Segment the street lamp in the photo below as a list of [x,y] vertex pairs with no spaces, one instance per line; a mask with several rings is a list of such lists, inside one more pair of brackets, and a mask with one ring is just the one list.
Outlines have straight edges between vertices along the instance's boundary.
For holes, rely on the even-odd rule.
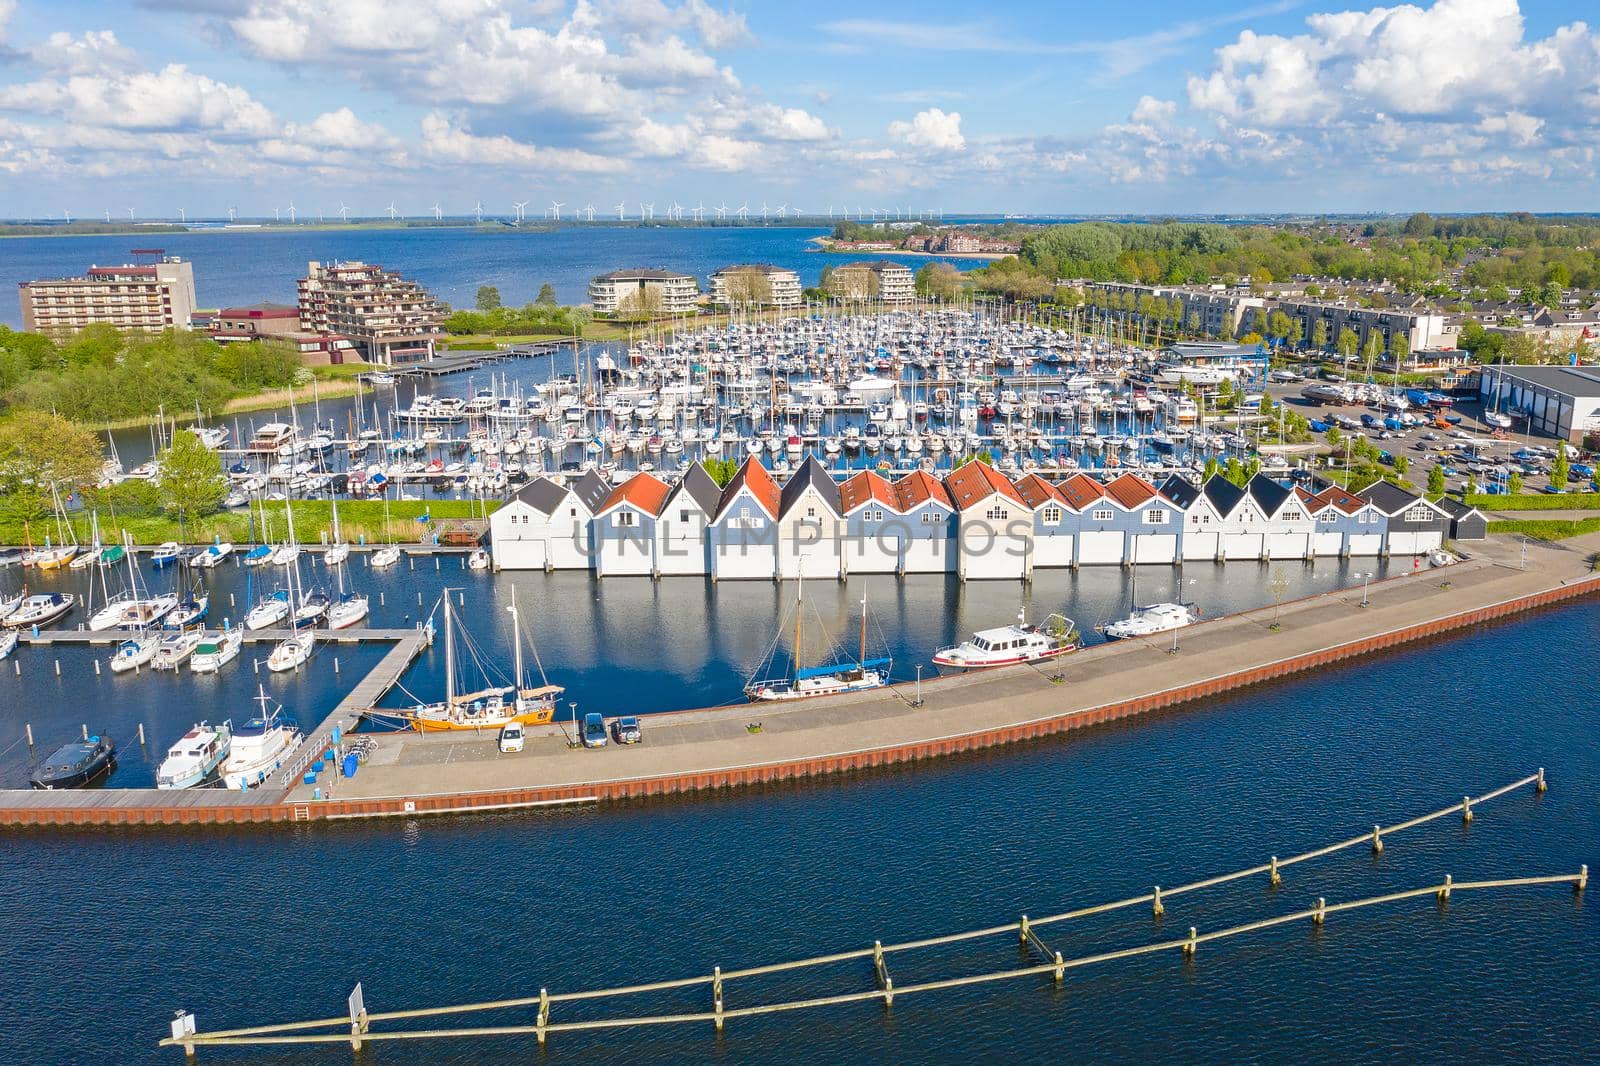
[[919,663],[916,667],[916,679],[915,696],[911,706],[919,708],[924,704],[920,692],[920,685],[923,666]]
[[1363,598],[1359,605],[1362,608],[1369,606],[1369,598],[1368,591],[1370,580],[1374,575],[1370,570],[1352,575],[1363,579]]

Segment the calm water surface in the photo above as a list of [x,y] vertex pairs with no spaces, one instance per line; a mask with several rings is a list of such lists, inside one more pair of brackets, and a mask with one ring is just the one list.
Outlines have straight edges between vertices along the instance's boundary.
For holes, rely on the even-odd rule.
[[[203,1027],[336,1014],[358,978],[373,1010],[673,977],[961,929],[1122,897],[1288,854],[1441,805],[1546,766],[1554,787],[1485,804],[1470,828],[1451,820],[1392,838],[1381,858],[1359,849],[1289,870],[1279,892],[1253,882],[1173,900],[1159,928],[1142,912],[1054,927],[1045,940],[1070,955],[1301,908],[1318,894],[1337,901],[1435,881],[1600,868],[1600,721],[1583,652],[1600,640],[1600,610],[1588,603],[1121,726],[934,765],[694,800],[486,817],[260,831],[9,833],[0,852],[6,966],[0,966],[0,1059],[13,1062],[182,1061],[153,1049],[173,1007],[196,1009]],[[1600,1057],[1600,923],[1594,887],[1580,899],[1562,887],[1460,896],[1443,912],[1430,901],[1333,917],[1320,934],[1299,926],[1203,947],[1193,966],[1165,955],[1076,972],[1058,992],[1042,979],[898,1000],[891,1014],[869,1005],[731,1023],[721,1040],[706,1026],[555,1038],[543,1055],[531,1039],[368,1047],[365,1062],[688,1062],[893,1061],[1588,1062]],[[586,704],[649,709],[732,697],[725,670],[766,645],[780,591],[764,585],[688,586],[519,575],[467,585],[480,633],[494,632],[489,606],[515,587],[536,623],[544,657]],[[0,674],[0,745],[10,742],[25,715],[67,729],[91,713],[158,724],[162,735],[212,708],[211,692],[158,678],[96,679],[79,662],[57,683],[43,652],[26,653],[21,677]],[[919,656],[943,637],[1012,612],[1019,585],[925,582],[875,584],[850,582],[821,608],[843,611],[864,586]],[[895,982],[1019,965],[1015,943],[1002,937],[892,964]],[[728,1004],[872,987],[869,964],[847,964],[822,974],[729,985]],[[1033,605],[1073,603],[1084,621],[1121,597],[1121,573],[1091,571],[1036,580]],[[1252,568],[1229,567],[1196,592],[1206,606],[1265,599]],[[326,654],[282,694],[325,711],[336,695]],[[347,1050],[203,1053],[204,1062],[343,1060]],[[403,571],[392,579],[390,604],[449,575]],[[699,992],[626,1005],[641,1012],[708,1008]],[[218,685],[242,698],[255,680],[242,662]],[[1321,566],[1300,588],[1335,580]]]

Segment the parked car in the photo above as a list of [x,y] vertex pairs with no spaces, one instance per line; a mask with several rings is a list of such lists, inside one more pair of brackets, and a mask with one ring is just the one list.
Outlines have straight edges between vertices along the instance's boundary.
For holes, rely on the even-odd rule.
[[582,744],[586,747],[593,748],[605,747],[608,742],[607,733],[603,716],[598,713],[589,713],[584,717],[581,735]]
[[619,744],[636,744],[643,740],[638,718],[634,716],[623,716],[613,720],[611,727],[612,738]]
[[510,722],[502,727],[499,736],[499,750],[503,753],[516,753],[524,750],[525,736],[521,723],[515,722]]

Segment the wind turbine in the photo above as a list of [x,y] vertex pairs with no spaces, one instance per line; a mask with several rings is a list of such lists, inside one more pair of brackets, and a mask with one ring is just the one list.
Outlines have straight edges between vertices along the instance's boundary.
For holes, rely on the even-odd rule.
[[232,222],[236,221],[236,208],[231,206],[228,209],[228,213],[229,221]]
[[736,211],[737,218],[741,221],[747,221],[749,212],[748,202],[744,201]]
[[482,212],[483,208],[480,200],[476,202],[475,211],[475,218],[478,223],[481,223],[482,219]]
[[619,203],[615,205],[618,213],[618,222],[625,221],[625,203]]
[[681,221],[683,209],[681,205],[674,201],[669,209],[668,216],[671,220]]
[[584,209],[585,220],[592,223],[594,221],[595,209],[593,203],[587,203]]
[[342,221],[348,225],[349,211],[345,203],[341,199],[340,203],[339,212]]
[[516,213],[516,220],[519,224],[524,218],[524,214],[528,201],[523,201],[519,202],[512,202]]
[[653,216],[654,202],[646,203],[641,202],[640,207],[641,220],[653,220]]
[[442,220],[442,213],[440,205],[437,201],[433,207],[433,209],[436,221]]
[[63,209],[64,219],[65,223],[69,224],[72,222],[69,210]]
[[703,219],[705,208],[702,200],[700,201],[695,208],[692,209],[692,214],[696,223],[700,223]]
[[186,225],[186,213],[184,208],[180,207],[179,209],[180,217],[180,221]]
[[717,220],[725,220],[729,208],[724,200],[715,210]]
[[126,209],[131,222],[134,218],[134,208],[130,207]]
[[111,219],[109,209],[105,209],[105,218],[107,223],[110,223]]
[[289,219],[292,226],[296,223],[296,209],[292,199],[288,204]]
[[788,215],[788,205],[786,202],[779,205],[777,212],[780,219],[786,219]]
[[551,209],[553,220],[559,222],[561,217],[560,214],[560,209],[564,206],[564,202],[551,201]]
[[393,201],[388,205],[387,212],[391,221],[396,220],[397,216],[396,206]]
[[274,206],[274,216],[275,222],[281,221],[280,209]]
[[769,209],[767,203],[763,200],[761,210],[761,216],[763,221],[767,221],[769,217]]

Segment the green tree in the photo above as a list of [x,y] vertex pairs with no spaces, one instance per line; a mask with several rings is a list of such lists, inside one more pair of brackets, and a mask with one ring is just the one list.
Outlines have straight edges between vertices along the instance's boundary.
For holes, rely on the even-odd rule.
[[724,287],[729,305],[737,307],[760,306],[771,305],[773,298],[773,291],[770,277],[762,270],[753,267],[733,270],[724,274]]
[[163,509],[178,519],[180,531],[184,529],[186,523],[218,510],[227,494],[227,482],[218,456],[204,445],[194,433],[182,432],[176,435],[172,445],[159,455],[156,485]]
[[940,300],[949,300],[955,297],[961,281],[961,274],[953,265],[942,262],[928,263],[917,271],[915,277],[916,289],[919,295]]
[[1404,332],[1397,332],[1392,335],[1390,350],[1396,366],[1397,373],[1403,370],[1410,355],[1409,339]]
[[1313,325],[1311,345],[1319,351],[1326,351],[1329,343],[1329,322],[1324,318],[1318,317]]
[[1355,355],[1359,344],[1359,338],[1356,332],[1348,327],[1341,327],[1337,337],[1336,348],[1341,357],[1347,361]]
[[1403,478],[1407,473],[1409,469],[1410,461],[1409,457],[1403,454],[1394,454],[1392,461],[1392,466],[1395,472]]
[[1552,463],[1549,480],[1551,484],[1564,491],[1568,481],[1570,469],[1566,451],[1566,442],[1558,441],[1556,447],[1556,455]]
[[1442,465],[1435,464],[1430,470],[1427,483],[1427,494],[1430,499],[1437,500],[1444,496],[1446,489],[1446,479]]
[[545,307],[558,307],[558,300],[553,284],[547,282],[542,284],[534,302],[536,306]]
[[478,311],[490,311],[502,306],[501,296],[497,287],[489,285],[481,285],[476,292],[475,306]]
[[16,411],[0,423],[0,504],[14,521],[31,522],[50,514],[53,508],[52,485],[62,497],[98,480],[103,459],[100,440],[92,433],[53,413],[25,409]]
[[1513,471],[1509,476],[1506,483],[1506,489],[1508,494],[1514,496],[1520,494],[1523,488],[1523,479],[1521,473],[1517,471]]
[[1211,456],[1206,459],[1202,476],[1202,482],[1208,481],[1219,473],[1220,465],[1216,456]]
[[720,487],[726,487],[738,472],[740,464],[736,459],[720,459],[708,457],[702,460],[702,464],[715,483]]

